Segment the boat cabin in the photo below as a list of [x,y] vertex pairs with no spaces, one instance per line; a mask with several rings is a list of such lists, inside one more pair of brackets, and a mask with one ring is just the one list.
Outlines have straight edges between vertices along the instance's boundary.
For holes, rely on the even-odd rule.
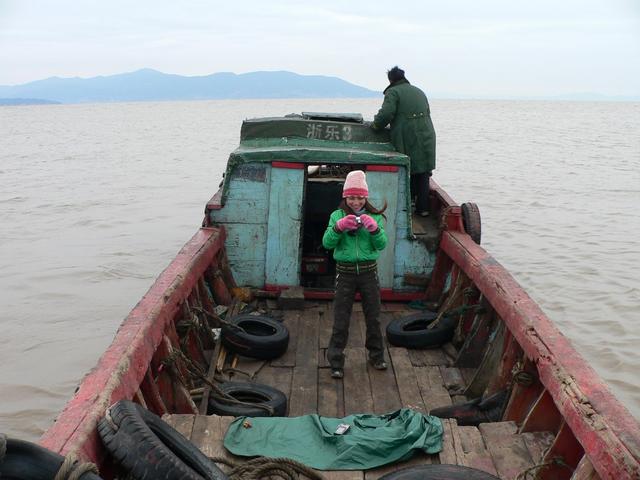
[[284,117],[251,119],[243,122],[239,147],[230,155],[221,190],[207,203],[205,225],[224,226],[227,233],[226,249],[233,274],[238,284],[277,291],[302,285],[308,298],[324,298],[333,287],[335,268],[332,252],[322,248],[322,237],[331,214],[341,201],[344,179],[350,171],[360,169],[366,172],[370,194],[369,201],[376,207],[388,206],[385,211],[388,245],[381,253],[378,262],[379,277],[383,299],[407,299],[424,289],[433,268],[439,235],[436,217],[424,219],[412,216],[409,189],[409,158],[395,150],[389,140],[388,131],[377,132],[358,114],[305,113],[301,115],[288,115]]

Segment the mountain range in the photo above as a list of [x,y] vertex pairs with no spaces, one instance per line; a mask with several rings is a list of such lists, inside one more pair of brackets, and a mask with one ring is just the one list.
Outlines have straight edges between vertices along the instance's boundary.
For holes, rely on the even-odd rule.
[[67,103],[190,100],[270,98],[360,98],[381,96],[380,92],[376,92],[350,83],[335,77],[315,75],[302,75],[285,71],[266,71],[237,74],[225,72],[202,76],[184,76],[164,73],[151,69],[142,69],[133,72],[113,75],[88,78],[66,78],[54,77],[14,86],[0,86],[0,103],[8,104],[25,103]]
[[[281,98],[382,98],[382,94],[353,84],[336,77],[316,75],[302,75],[286,71],[261,71],[239,74],[224,72],[201,76],[184,76],[164,73],[146,68],[133,72],[88,78],[66,78],[54,77],[13,86],[0,86],[0,105],[28,105],[39,104],[185,100]],[[522,100],[567,101],[640,101],[640,95],[613,96],[590,92],[540,96],[476,95],[457,93],[436,92],[429,90],[427,95],[432,99]]]

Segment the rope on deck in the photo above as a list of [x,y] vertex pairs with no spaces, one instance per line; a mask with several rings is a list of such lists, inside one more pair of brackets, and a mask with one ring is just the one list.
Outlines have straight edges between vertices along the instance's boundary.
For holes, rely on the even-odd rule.
[[83,475],[89,471],[98,475],[99,473],[97,466],[93,463],[87,462],[80,462],[74,453],[69,453],[65,458],[54,479],[55,480],[78,480]]
[[313,480],[324,480],[325,477],[313,469],[301,463],[291,459],[281,458],[257,457],[240,464],[236,464],[225,458],[221,457],[211,457],[212,461],[231,467],[231,470],[227,474],[230,480],[258,480],[273,477],[277,477],[287,480],[297,480],[302,475]]

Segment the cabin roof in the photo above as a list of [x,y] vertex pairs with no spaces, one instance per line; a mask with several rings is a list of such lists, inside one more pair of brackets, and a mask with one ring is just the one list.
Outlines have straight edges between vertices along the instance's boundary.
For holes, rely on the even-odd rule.
[[363,122],[361,114],[307,113],[300,115],[294,114],[283,117],[260,118],[245,120],[242,125],[240,146],[230,155],[228,170],[242,163],[276,161],[315,164],[338,163],[379,164],[409,166],[409,157],[396,151],[390,142],[388,130],[375,131],[370,128],[370,122]]
[[409,158],[405,155],[392,150],[378,148],[374,145],[331,142],[323,141],[321,145],[316,142],[297,139],[290,139],[285,137],[281,139],[267,139],[250,143],[244,142],[230,155],[228,168],[232,169],[239,164],[253,162],[270,162],[275,161],[311,164],[344,163],[367,164],[379,164],[405,166],[409,166]]

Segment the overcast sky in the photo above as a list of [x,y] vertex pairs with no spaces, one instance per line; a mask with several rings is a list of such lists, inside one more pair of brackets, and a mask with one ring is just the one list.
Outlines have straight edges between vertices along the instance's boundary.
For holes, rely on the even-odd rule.
[[529,96],[591,92],[612,95],[640,96],[640,0],[422,0],[410,1],[338,0],[306,1],[268,0],[204,1],[134,0],[0,0],[0,85],[15,85],[54,76],[60,77],[110,75],[147,67],[181,75],[203,75],[224,71],[238,73],[262,70],[286,70],[298,73],[334,76],[378,91],[387,86],[385,71],[396,63],[406,70],[409,81],[437,94]]

